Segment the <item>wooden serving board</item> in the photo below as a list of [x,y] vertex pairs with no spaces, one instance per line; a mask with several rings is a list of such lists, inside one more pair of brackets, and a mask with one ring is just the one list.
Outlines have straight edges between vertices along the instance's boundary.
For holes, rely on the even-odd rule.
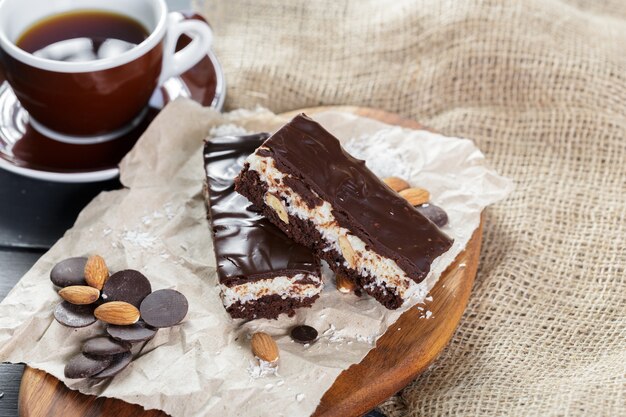
[[[419,310],[409,309],[398,320],[377,342],[376,347],[359,363],[342,372],[328,391],[323,395],[314,417],[341,417],[360,416],[404,387],[435,360],[450,340],[463,314],[469,298],[477,270],[481,244],[483,221],[475,232],[465,249],[442,276],[431,292],[433,299],[427,307],[434,314],[432,319],[419,319]],[[137,416],[148,417],[165,417],[165,413],[156,410],[146,411],[140,406],[129,404],[117,399],[89,396],[69,389],[56,378],[42,371],[26,367],[21,383],[19,401],[19,412],[21,417],[82,417],[86,416],[125,417]],[[283,114],[287,118],[303,111],[309,115],[329,110],[344,111],[371,118],[390,124],[417,129],[425,128],[418,123],[380,110],[347,106],[331,106],[304,109]]]

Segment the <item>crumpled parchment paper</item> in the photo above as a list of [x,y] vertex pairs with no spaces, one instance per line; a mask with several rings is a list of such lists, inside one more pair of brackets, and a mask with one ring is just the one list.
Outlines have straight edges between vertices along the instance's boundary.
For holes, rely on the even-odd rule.
[[[300,309],[295,317],[247,322],[233,321],[223,309],[216,284],[215,262],[202,193],[203,180],[202,141],[212,129],[223,130],[238,126],[249,131],[274,131],[286,121],[265,110],[235,111],[225,115],[184,100],[173,102],[161,113],[121,164],[121,180],[126,188],[100,194],[82,211],[74,226],[32,267],[0,305],[0,361],[22,362],[50,373],[79,392],[117,398],[151,409],[158,408],[173,416],[308,416],[314,411],[321,397],[343,370],[360,361],[401,313],[425,297],[443,271],[462,250],[478,225],[481,210],[508,195],[513,185],[489,168],[482,154],[470,140],[446,137],[428,132],[403,129],[345,113],[331,112],[313,115],[356,156],[366,158],[371,169],[380,176],[398,175],[431,191],[433,201],[449,213],[450,223],[444,230],[456,240],[449,252],[437,259],[418,297],[400,310],[388,311],[371,298],[340,294],[335,290],[331,272],[326,271],[324,293],[311,309]],[[50,270],[61,259],[95,253],[102,255],[113,271],[128,268],[140,269],[151,281],[153,289],[174,288],[187,295],[190,307],[186,320],[180,326],[160,330],[154,339],[134,349],[140,356],[111,381],[64,380],[64,364],[79,351],[83,341],[105,331],[101,322],[83,329],[69,329],[54,321],[52,311],[60,299],[48,278]],[[282,354],[277,372],[258,377],[264,373],[250,352],[248,334],[260,329],[273,335]],[[288,334],[289,327],[303,322],[320,330],[320,340],[308,347],[292,342]]]

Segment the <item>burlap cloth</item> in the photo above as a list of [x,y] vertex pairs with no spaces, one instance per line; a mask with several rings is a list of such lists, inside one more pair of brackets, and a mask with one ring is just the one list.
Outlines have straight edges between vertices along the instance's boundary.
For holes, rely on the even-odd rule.
[[260,104],[276,112],[317,105],[344,104],[377,107],[413,118],[446,134],[473,138],[499,172],[516,180],[517,191],[504,202],[488,210],[480,268],[468,309],[451,343],[434,365],[381,408],[389,416],[476,415],[626,415],[626,2],[544,0],[512,1],[208,0],[201,6],[216,30],[216,47],[228,80],[227,108],[250,107]]

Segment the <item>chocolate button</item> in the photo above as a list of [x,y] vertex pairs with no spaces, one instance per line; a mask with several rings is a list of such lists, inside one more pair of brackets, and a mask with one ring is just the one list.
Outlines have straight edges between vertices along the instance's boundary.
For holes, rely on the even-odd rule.
[[428,203],[415,207],[419,212],[432,222],[439,227],[445,226],[448,222],[448,217],[446,212],[441,208],[432,204]]
[[304,344],[312,343],[316,341],[318,337],[318,331],[314,328],[310,326],[306,325],[301,325],[295,327],[291,329],[290,335],[294,341],[299,343]]
[[147,278],[138,271],[129,269],[120,271],[110,276],[103,287],[102,294],[102,299],[107,302],[114,301],[122,301],[130,303],[139,308],[143,299],[151,292],[151,285]]
[[153,327],[160,328],[173,326],[181,322],[186,316],[188,309],[188,302],[185,296],[177,291],[169,289],[162,289],[154,292],[145,298],[141,304],[140,310],[142,319],[149,325]]
[[95,306],[91,305],[75,305],[63,300],[54,310],[54,316],[57,321],[63,325],[74,328],[85,327],[90,325],[96,322],[96,318],[94,315],[94,310]]
[[76,285],[86,285],[84,275],[85,265],[87,261],[87,257],[75,257],[73,258],[66,259],[56,264],[51,271],[50,278],[54,285],[61,287]]
[[101,337],[96,337],[89,340],[83,345],[82,352],[87,355],[92,356],[109,356],[127,352],[129,352],[131,348],[130,343],[114,340],[106,336],[99,336]]
[[155,336],[157,330],[149,328],[142,322],[138,322],[131,325],[125,326],[109,325],[107,328],[107,333],[112,337],[117,340],[131,343],[135,343],[150,340]]
[[81,378],[86,378],[96,374],[106,369],[112,363],[112,359],[108,357],[96,359],[88,357],[81,353],[73,358],[66,364],[64,373],[66,378],[76,379]]
[[132,353],[126,352],[113,356],[111,364],[107,368],[100,372],[96,374],[90,377],[94,379],[99,379],[108,378],[114,376],[123,370],[129,365],[132,360]]

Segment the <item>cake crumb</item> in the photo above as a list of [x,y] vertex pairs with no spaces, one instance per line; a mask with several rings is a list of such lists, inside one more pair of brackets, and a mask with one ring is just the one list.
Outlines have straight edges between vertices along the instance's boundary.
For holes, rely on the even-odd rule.
[[303,401],[304,397],[305,399],[305,394],[300,393],[296,395],[296,401],[299,402]]
[[258,365],[253,361],[251,360],[247,369],[247,371],[253,379],[257,379],[265,377],[271,375],[278,376],[278,366],[269,362],[259,359],[258,360]]
[[432,317],[432,313],[429,309],[427,312],[426,310],[425,317],[426,319],[430,319]]
[[322,333],[322,337],[326,337],[330,343],[342,343],[344,340],[344,338],[336,334],[335,335],[336,329],[336,328],[332,323],[328,326],[330,327]]

